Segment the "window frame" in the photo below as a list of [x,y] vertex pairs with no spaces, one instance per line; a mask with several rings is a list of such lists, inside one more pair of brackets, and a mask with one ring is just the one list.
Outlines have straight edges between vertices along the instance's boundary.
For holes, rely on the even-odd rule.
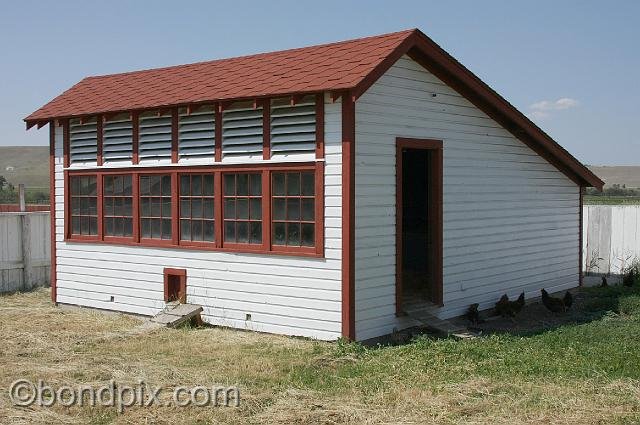
[[[305,162],[197,165],[191,166],[172,165],[152,167],[129,167],[86,169],[80,170],[68,169],[64,171],[65,187],[65,221],[65,242],[96,242],[108,244],[148,247],[190,249],[230,252],[270,254],[313,257],[324,257],[324,161],[319,161]],[[272,245],[271,193],[272,173],[291,171],[296,172],[313,171],[315,182],[315,246],[290,246]],[[224,242],[223,225],[223,175],[231,173],[258,173],[262,174],[262,244],[243,244]],[[179,179],[182,174],[210,174],[214,174],[214,228],[215,234],[213,242],[180,240],[180,190]],[[140,238],[140,175],[170,174],[172,183],[172,215],[172,239],[152,239]],[[133,237],[104,236],[103,189],[104,175],[127,175],[132,175],[133,217]],[[97,180],[98,236],[72,235],[70,224],[70,177],[95,175]]]

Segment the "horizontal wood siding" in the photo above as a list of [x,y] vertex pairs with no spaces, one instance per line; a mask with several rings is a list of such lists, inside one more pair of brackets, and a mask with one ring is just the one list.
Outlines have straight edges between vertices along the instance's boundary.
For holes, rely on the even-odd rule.
[[395,317],[395,137],[440,139],[444,144],[444,271],[444,307],[434,310],[442,319],[462,314],[470,303],[479,302],[481,308],[489,308],[504,292],[514,297],[524,290],[528,296],[538,296],[541,287],[557,290],[577,286],[578,279],[579,188],[564,175],[469,102],[408,57],[403,57],[356,102],[356,335],[359,340],[375,337],[412,323]]
[[[64,218],[63,198],[62,131],[56,130],[56,226],[58,277],[58,302],[147,315],[153,315],[163,308],[163,269],[167,267],[187,269],[187,302],[204,306],[204,318],[208,323],[260,331],[304,336],[330,340],[341,336],[341,188],[341,104],[327,102],[325,122],[325,258],[314,258],[138,247],[64,242],[63,232]],[[245,320],[249,314],[252,320]]]

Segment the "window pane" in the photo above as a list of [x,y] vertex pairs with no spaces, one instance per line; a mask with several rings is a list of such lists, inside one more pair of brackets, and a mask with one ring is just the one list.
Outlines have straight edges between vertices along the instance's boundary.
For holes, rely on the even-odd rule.
[[150,238],[151,236],[151,228],[150,219],[142,219],[141,222],[141,237],[146,238]]
[[298,173],[287,173],[287,195],[300,195],[300,174]]
[[273,195],[280,196],[285,195],[285,174],[283,173],[274,173],[273,176]]
[[224,175],[224,195],[231,196],[235,195],[235,175],[233,174],[226,174],[228,175]]
[[286,202],[284,198],[276,198],[275,200],[274,198],[273,209],[273,219],[276,220],[284,220],[285,218],[285,202]]
[[80,234],[80,218],[78,217],[72,217],[72,234]]
[[236,233],[237,242],[240,243],[248,243],[249,239],[248,234],[248,222],[244,221],[241,221],[237,222],[236,230],[237,234]]
[[181,195],[190,195],[190,176],[188,175],[182,175],[180,179],[180,191]]
[[128,197],[126,197],[125,199],[124,197],[123,210],[123,215],[128,216],[132,216],[132,198]]
[[213,199],[205,199],[203,205],[203,217],[209,219],[213,219],[214,217],[214,203]]
[[163,219],[162,222],[162,238],[165,239],[171,239],[172,229],[171,219]]
[[245,199],[236,199],[236,210],[237,218],[240,219],[248,219],[248,201],[245,197]]
[[113,199],[114,205],[114,215],[118,216],[122,216],[123,214],[123,199],[119,197]]
[[104,179],[104,193],[105,195],[109,195],[113,194],[113,177],[109,176],[105,176]]
[[188,200],[191,198],[183,197],[185,198],[181,198],[180,205],[181,218],[189,218],[191,215],[190,201]]
[[196,240],[198,241],[202,240],[202,221],[198,220],[193,220],[192,223],[192,240]]
[[165,217],[171,217],[171,198],[162,198],[162,216]]
[[123,185],[124,185],[123,190],[123,194],[126,196],[131,196],[132,194],[132,179],[131,175],[126,175],[124,176]]
[[192,175],[191,178],[192,190],[191,194],[195,196],[201,196],[202,194],[202,179],[201,175]]
[[287,223],[287,245],[300,245],[300,224],[298,223]]
[[250,199],[250,219],[255,220],[261,220],[262,218],[262,211],[261,206],[262,200],[257,198],[254,198]]
[[214,241],[214,222],[212,221],[204,221],[203,228],[203,238],[205,241],[212,242]]
[[122,236],[128,236],[128,237],[132,236],[133,232],[133,223],[131,218],[126,218],[122,221],[125,223],[123,225],[124,229],[123,231],[124,235]]
[[227,241],[231,242],[235,242],[235,222],[231,221],[227,221],[225,222],[224,231],[224,240]]
[[89,220],[90,227],[89,230],[89,234],[93,235],[97,235],[98,234],[98,230],[97,217],[90,217]]
[[262,226],[261,222],[257,222],[253,221],[255,222],[250,222],[250,243],[261,243],[262,241]]
[[230,219],[236,218],[235,217],[235,200],[233,199],[225,199],[224,204],[224,217]]
[[191,237],[191,224],[190,220],[181,220],[181,239],[184,240],[192,240]]
[[97,197],[93,197],[89,198],[89,214],[92,215],[97,215]]
[[80,193],[80,188],[79,190],[80,184],[80,179],[77,177],[72,177],[71,180],[71,195],[79,195]]
[[152,238],[161,238],[162,235],[161,230],[161,219],[151,219],[151,234]]
[[161,215],[161,198],[153,197],[155,198],[150,198],[151,202],[151,216],[154,217],[160,217]]
[[302,173],[302,195],[309,196],[313,196],[315,191],[314,189],[315,189],[314,173],[310,172],[304,172],[306,173]]
[[203,213],[202,208],[202,200],[199,198],[193,198],[191,202],[191,216],[194,218],[201,218]]
[[169,175],[164,175],[166,176],[162,176],[162,195],[165,196],[170,196],[171,194],[171,176]]
[[248,194],[248,179],[249,175],[247,174],[239,174],[237,175],[236,190],[236,195],[241,196],[247,196]]
[[287,220],[299,220],[300,218],[300,199],[296,198],[289,198],[291,199],[287,199]]
[[315,211],[315,200],[312,198],[308,199],[302,199],[302,220],[305,221],[313,221],[314,219]]
[[151,176],[150,177],[150,194],[153,195],[160,195],[161,193],[161,186],[160,188],[161,182],[161,176],[157,175],[153,175]]
[[302,230],[301,245],[304,246],[315,246],[315,240],[314,236],[315,230],[315,225],[313,224],[304,223],[300,226],[302,226]]
[[251,174],[250,177],[251,182],[250,193],[251,196],[260,196],[262,193],[262,175],[260,174]]
[[114,235],[114,219],[109,217],[108,217],[104,219],[105,229],[105,234],[108,235]]
[[279,223],[274,223],[273,242],[274,244],[279,245],[284,245],[286,240],[285,234],[286,236],[285,230],[286,228],[285,223]]
[[145,217],[149,217],[150,215],[151,210],[150,203],[151,202],[149,198],[143,198],[140,200],[141,204],[141,216]]
[[148,176],[141,176],[139,180],[140,188],[140,194],[141,196],[145,196],[150,195],[150,177]]
[[210,174],[203,176],[203,194],[206,196],[213,196],[214,192],[214,176]]
[[120,176],[114,176],[113,181],[113,191],[115,195],[121,195],[123,190],[122,177]]

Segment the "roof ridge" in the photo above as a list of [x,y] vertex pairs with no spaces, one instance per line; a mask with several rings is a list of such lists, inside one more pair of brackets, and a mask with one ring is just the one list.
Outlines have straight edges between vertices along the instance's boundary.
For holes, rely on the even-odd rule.
[[105,79],[110,77],[121,76],[125,76],[135,74],[143,74],[149,72],[161,71],[207,64],[214,64],[220,62],[236,60],[243,60],[257,57],[290,52],[294,52],[309,49],[335,46],[368,40],[389,37],[404,34],[408,37],[412,34],[420,30],[416,28],[382,34],[362,37],[352,39],[292,48],[280,50],[267,51],[245,55],[222,58],[187,63],[160,67],[121,72],[99,75],[87,76],[82,80],[90,80]]

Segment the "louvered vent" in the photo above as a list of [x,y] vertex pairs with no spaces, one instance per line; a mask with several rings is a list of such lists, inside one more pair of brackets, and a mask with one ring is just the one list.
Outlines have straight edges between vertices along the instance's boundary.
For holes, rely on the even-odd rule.
[[172,120],[171,115],[160,115],[156,112],[148,112],[140,115],[139,120],[139,160],[171,160],[172,131]]
[[97,119],[93,117],[82,122],[78,119],[71,120],[69,125],[70,135],[69,147],[70,149],[70,163],[95,162],[97,159]]
[[203,106],[189,113],[186,107],[179,110],[179,159],[208,159],[213,160],[215,151],[215,109],[211,106]]
[[276,99],[272,101],[271,108],[271,150],[273,154],[306,153],[314,153],[316,144],[316,119],[315,96],[307,96],[298,103],[292,106],[289,99]]
[[120,114],[104,122],[103,127],[103,162],[116,161],[122,161],[131,160],[133,151],[132,142],[133,129],[130,114]]
[[263,111],[262,107],[254,109],[253,102],[238,102],[233,108],[223,112],[223,129],[222,146],[224,156],[262,157],[263,132]]

